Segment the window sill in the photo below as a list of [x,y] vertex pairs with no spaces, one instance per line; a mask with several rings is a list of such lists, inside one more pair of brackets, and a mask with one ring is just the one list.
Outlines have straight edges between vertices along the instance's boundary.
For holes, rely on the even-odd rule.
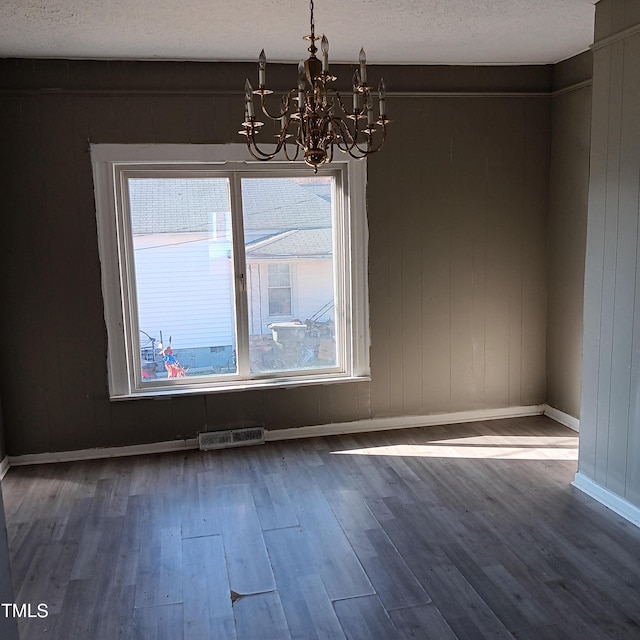
[[135,391],[129,394],[111,395],[110,400],[114,402],[142,399],[155,399],[160,400],[191,395],[204,395],[268,389],[289,389],[317,385],[328,385],[357,382],[366,382],[371,380],[371,375],[363,375],[308,378],[304,380],[283,378],[279,379],[246,381],[224,385],[189,387]]

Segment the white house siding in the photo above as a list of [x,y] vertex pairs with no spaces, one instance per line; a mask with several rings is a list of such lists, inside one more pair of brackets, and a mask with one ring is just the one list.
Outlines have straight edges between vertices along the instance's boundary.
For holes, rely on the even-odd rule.
[[[295,301],[294,306],[295,317],[303,322],[307,319],[314,317],[325,305],[334,299],[333,274],[333,264],[330,259],[302,261],[294,262],[294,280],[295,292],[294,297]],[[333,307],[328,312],[316,319],[320,321],[326,321],[333,318]]]
[[166,343],[171,336],[173,349],[184,349],[235,345],[232,302],[233,296],[228,242],[218,242],[198,234],[157,234],[136,238],[135,260],[139,322],[139,328],[159,340],[161,330]]

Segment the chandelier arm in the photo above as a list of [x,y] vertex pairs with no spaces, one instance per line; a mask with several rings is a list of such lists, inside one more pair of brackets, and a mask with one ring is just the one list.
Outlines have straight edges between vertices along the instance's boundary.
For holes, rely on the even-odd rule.
[[353,133],[347,123],[339,118],[334,121],[334,127],[336,124],[343,142],[343,145],[338,141],[336,144],[341,151],[347,153],[356,146],[358,134],[357,122],[355,125]]
[[290,113],[290,101],[295,92],[292,88],[286,95],[286,107],[278,116],[274,116],[270,114],[267,108],[266,101],[264,93],[260,93],[260,101],[261,109],[265,116],[274,121],[278,120]]
[[[350,150],[351,155],[351,151],[355,150],[359,153],[362,158],[378,150],[377,147],[372,149],[372,141],[373,135],[368,133],[367,140],[367,145],[364,149],[359,145],[355,141]],[[352,157],[356,157],[354,154]]]
[[296,140],[295,147],[295,153],[292,157],[289,152],[289,147],[287,143],[287,138],[292,136],[288,132],[292,122],[293,121],[289,120],[286,126],[283,130],[281,134],[283,137],[283,144],[282,148],[286,159],[291,162],[296,160],[298,156],[300,148],[299,144],[298,144]]
[[[250,154],[253,158],[259,161],[267,161],[271,160],[275,157],[276,153],[270,154],[265,154],[259,155],[259,150],[255,146],[255,144],[253,148],[251,144],[248,140],[247,147]],[[255,152],[254,150],[255,147]]]
[[386,123],[382,123],[382,127],[381,131],[382,137],[377,145],[373,146],[374,131],[367,133],[367,147],[363,148],[358,142],[358,135],[361,131],[357,128],[353,134],[350,129],[346,127],[344,122],[339,119],[333,119],[334,127],[338,129],[344,142],[342,145],[339,140],[335,143],[339,150],[357,159],[361,159],[382,149],[386,138]]
[[247,146],[250,153],[255,159],[262,160],[271,160],[280,152],[284,144],[284,137],[281,135],[273,152],[266,152],[261,149],[255,139],[255,135],[253,131],[249,132],[246,134],[247,142]]
[[303,148],[308,147],[307,142],[306,122],[305,118],[301,118],[298,124],[298,129],[296,133],[296,141],[297,145]]
[[378,152],[378,151],[382,150],[383,147],[386,139],[386,124],[384,121],[382,124],[381,138],[380,141],[378,145],[374,150],[374,152]]
[[[367,149],[362,149],[359,144],[354,144],[353,148],[357,149],[358,152],[364,157],[373,153],[375,153],[381,150],[384,144],[386,137],[386,127],[384,124],[381,133],[382,135],[379,142],[376,146],[372,146],[374,134],[373,132],[368,134],[367,145]],[[357,156],[353,156],[354,158]]]
[[357,126],[357,120],[355,123],[353,132],[346,126],[347,135],[344,147],[340,147],[340,150],[354,158],[361,159],[367,156],[366,151],[362,149],[358,143],[358,134],[362,132]]
[[337,101],[339,105],[341,110],[349,117],[358,116],[362,115],[362,110],[355,112],[346,108],[344,103],[342,97],[338,91],[334,91],[334,97]]
[[300,150],[300,146],[297,144],[295,144],[295,152],[293,156],[289,155],[288,147],[286,141],[284,142],[283,148],[286,159],[291,162],[296,161],[298,157]]
[[332,125],[336,133],[336,144],[340,145],[340,139],[344,140],[346,135],[349,135],[349,132],[345,125],[345,123],[343,119],[339,117],[333,117],[332,120]]
[[346,152],[349,156],[357,160],[361,160],[365,158],[368,154],[357,154],[352,151],[354,150],[350,150]]
[[328,163],[332,162],[334,157],[334,144],[330,143],[329,146]]
[[363,149],[357,142],[355,139],[351,141],[353,142],[347,148],[342,151],[355,159],[362,159],[369,155],[378,149],[371,149],[370,142],[371,144],[371,138],[369,135],[367,143],[367,148]]

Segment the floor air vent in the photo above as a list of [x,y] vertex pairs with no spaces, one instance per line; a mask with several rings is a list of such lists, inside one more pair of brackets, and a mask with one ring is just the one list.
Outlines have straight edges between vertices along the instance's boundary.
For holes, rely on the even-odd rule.
[[251,427],[246,428],[222,431],[208,432],[199,433],[199,446],[200,450],[208,450],[240,446],[244,446],[264,443],[264,427]]

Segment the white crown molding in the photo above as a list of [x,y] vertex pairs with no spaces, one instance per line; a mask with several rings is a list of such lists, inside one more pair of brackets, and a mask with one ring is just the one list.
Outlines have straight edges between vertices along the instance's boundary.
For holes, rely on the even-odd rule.
[[560,89],[555,90],[550,93],[551,97],[554,98],[560,96],[564,94],[578,90],[592,87],[593,83],[592,78],[584,81],[578,82],[567,86]]
[[593,43],[590,47],[592,51],[596,51],[620,41],[633,36],[640,32],[640,24],[637,24],[610,35],[600,40]]

